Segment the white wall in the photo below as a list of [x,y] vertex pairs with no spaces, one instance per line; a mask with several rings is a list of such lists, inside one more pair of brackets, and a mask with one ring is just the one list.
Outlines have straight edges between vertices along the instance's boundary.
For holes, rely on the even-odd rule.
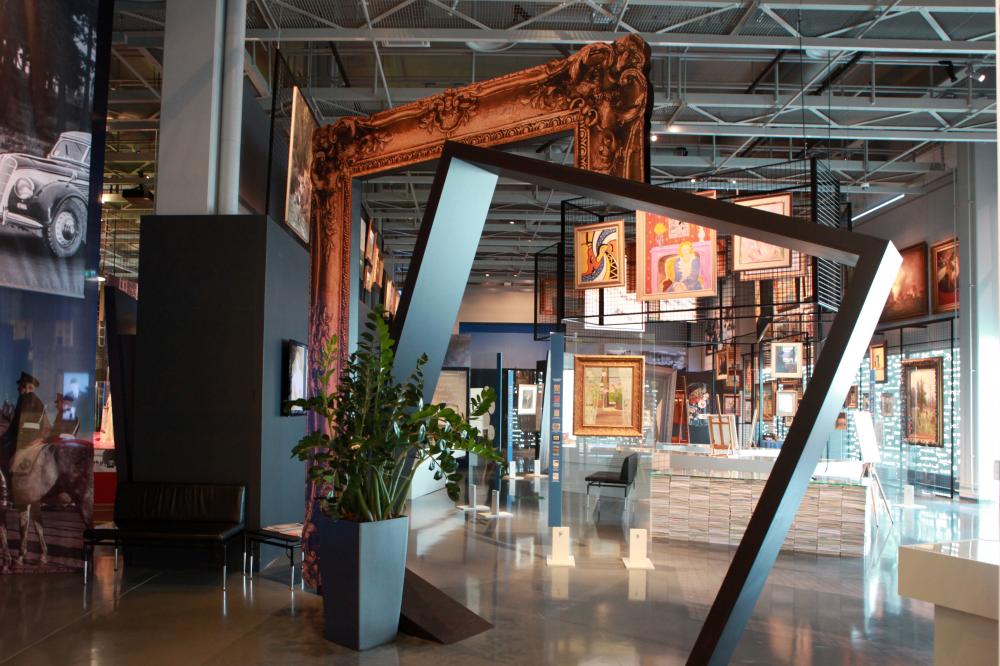
[[[930,190],[927,194],[917,197],[908,197],[882,211],[861,219],[855,223],[855,230],[861,233],[892,240],[898,249],[902,249],[925,240],[929,246],[937,242],[957,235],[957,222],[954,177],[950,174],[927,186]],[[855,214],[862,212],[855,207]]]
[[463,322],[512,323],[534,323],[534,294],[532,289],[523,290],[520,288],[469,286],[465,292],[456,323],[454,332],[458,333],[458,323]]

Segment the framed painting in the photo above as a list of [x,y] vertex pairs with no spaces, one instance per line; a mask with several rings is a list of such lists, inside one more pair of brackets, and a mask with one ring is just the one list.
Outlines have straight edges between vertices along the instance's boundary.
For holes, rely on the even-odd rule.
[[928,312],[927,244],[922,242],[899,251],[903,260],[882,314],[882,321],[887,322],[911,319],[926,316]]
[[537,393],[537,385],[533,384],[519,384],[518,391],[517,411],[518,415],[536,415]]
[[939,314],[957,311],[959,307],[959,266],[958,243],[956,237],[936,244],[931,247],[930,265],[931,269],[931,304],[933,314]]
[[[792,259],[790,249],[735,235],[733,239],[733,271],[756,270],[778,268],[790,268]],[[791,193],[784,194],[741,198],[732,202],[737,204],[787,216],[791,215]]]
[[642,436],[642,422],[644,371],[644,358],[640,356],[592,355],[576,355],[574,365],[574,393],[573,426],[575,435]]
[[281,415],[286,416],[304,416],[308,413],[304,407],[288,405],[288,401],[298,400],[307,398],[308,376],[308,348],[304,343],[293,340],[285,340],[283,347],[283,362]]
[[804,353],[803,342],[772,342],[772,375],[776,378],[799,378],[803,375],[804,365]]
[[859,391],[859,387],[855,384],[850,387],[848,394],[843,405],[844,408],[849,410],[858,409]]
[[731,414],[736,415],[738,412],[738,394],[727,394],[729,393],[723,395],[722,404],[722,410],[724,414]]
[[372,260],[374,251],[376,246],[376,234],[374,228],[375,224],[373,220],[368,226],[365,250],[365,259],[370,262]]
[[872,344],[869,348],[869,363],[876,383],[886,383],[886,346],[885,342]]
[[902,362],[903,378],[903,429],[904,439],[910,443],[938,447],[943,446],[943,405],[942,392],[943,361],[941,357],[931,357],[918,359],[907,359]]
[[625,286],[624,220],[610,220],[598,223],[574,227],[574,280],[576,289],[590,289]]
[[880,412],[883,417],[890,417],[894,415],[895,411],[895,403],[892,395],[888,393],[884,393],[880,395]]
[[776,388],[774,382],[767,382],[762,385],[761,404],[761,415],[764,420],[769,420],[774,418],[776,413],[775,404],[775,394]]
[[798,392],[793,390],[778,390],[775,395],[775,411],[777,416],[782,417],[794,417],[797,409],[798,397]]
[[[636,212],[637,258],[637,270],[636,293],[638,298],[645,301],[656,300],[685,299],[717,295],[718,257],[716,230],[641,210]],[[704,194],[714,198],[714,192]]]
[[295,85],[292,90],[292,103],[285,205],[285,223],[305,244],[309,242],[310,203],[312,196],[312,140],[318,124],[299,87]]
[[716,378],[722,380],[726,379],[731,371],[730,366],[730,354],[731,348],[727,347],[722,347],[713,357],[716,373]]
[[542,315],[551,316],[556,315],[556,309],[557,291],[558,287],[556,278],[549,277],[540,279],[538,285],[538,313]]
[[839,412],[835,425],[835,430],[846,431],[847,429],[847,416],[845,412]]

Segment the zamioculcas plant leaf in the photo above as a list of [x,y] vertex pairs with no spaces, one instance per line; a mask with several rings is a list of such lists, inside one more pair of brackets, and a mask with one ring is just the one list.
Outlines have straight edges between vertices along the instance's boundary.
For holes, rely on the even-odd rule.
[[[293,456],[308,463],[310,478],[329,490],[321,500],[321,510],[332,518],[363,522],[387,520],[404,515],[406,501],[417,468],[427,463],[437,479],[445,479],[449,498],[458,500],[461,476],[453,451],[464,450],[502,465],[501,455],[464,417],[443,404],[424,404],[422,367],[428,359],[422,355],[410,376],[400,385],[393,380],[394,344],[384,312],[380,309],[370,314],[356,352],[351,354],[332,394],[328,392],[339,355],[337,337],[330,337],[319,352],[319,395],[289,402],[312,411],[325,421],[327,428],[305,435],[292,450]],[[470,418],[485,416],[495,399],[495,393],[487,387],[479,398],[472,398]]]

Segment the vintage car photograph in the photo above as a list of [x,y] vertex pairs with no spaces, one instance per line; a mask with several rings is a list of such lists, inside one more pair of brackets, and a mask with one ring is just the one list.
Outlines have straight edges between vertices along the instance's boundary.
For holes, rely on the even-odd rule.
[[86,202],[89,179],[91,135],[85,132],[70,131],[62,133],[44,158],[20,153],[0,154],[0,225],[16,227],[36,233],[54,256],[61,258],[72,257],[80,251],[86,240],[87,207]]

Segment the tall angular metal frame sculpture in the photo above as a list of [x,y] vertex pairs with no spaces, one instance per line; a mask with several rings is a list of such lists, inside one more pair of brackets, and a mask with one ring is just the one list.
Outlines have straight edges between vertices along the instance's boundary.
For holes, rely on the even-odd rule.
[[[490,201],[500,176],[608,202],[628,210],[640,209],[690,221],[716,230],[790,248],[806,254],[854,266],[853,275],[814,368],[813,375],[745,533],[689,657],[688,664],[726,664],[730,660],[784,540],[876,326],[902,259],[891,242],[841,229],[795,223],[787,217],[687,193],[477,147],[449,142],[444,147],[394,324],[398,344],[396,362],[401,370],[412,367],[420,353],[428,353],[425,375],[429,392],[435,384],[461,300],[462,289],[440,290],[444,281],[465,286],[479,237],[485,222],[486,204],[470,210],[469,201]],[[449,260],[445,265],[431,259],[447,253]],[[433,312],[423,311],[432,302]]]
[[[356,244],[351,235],[354,179],[437,159],[446,141],[455,140],[488,147],[566,132],[574,135],[574,163],[577,167],[642,181],[648,180],[648,133],[653,100],[649,83],[650,49],[643,39],[630,35],[609,43],[591,43],[569,57],[462,87],[365,117],[344,117],[314,134],[312,180],[310,345],[315,348],[335,333],[344,342],[349,341],[352,274],[351,250]],[[312,544],[314,503],[312,487],[307,496],[304,541],[304,578],[309,585],[318,585],[316,554]]]

